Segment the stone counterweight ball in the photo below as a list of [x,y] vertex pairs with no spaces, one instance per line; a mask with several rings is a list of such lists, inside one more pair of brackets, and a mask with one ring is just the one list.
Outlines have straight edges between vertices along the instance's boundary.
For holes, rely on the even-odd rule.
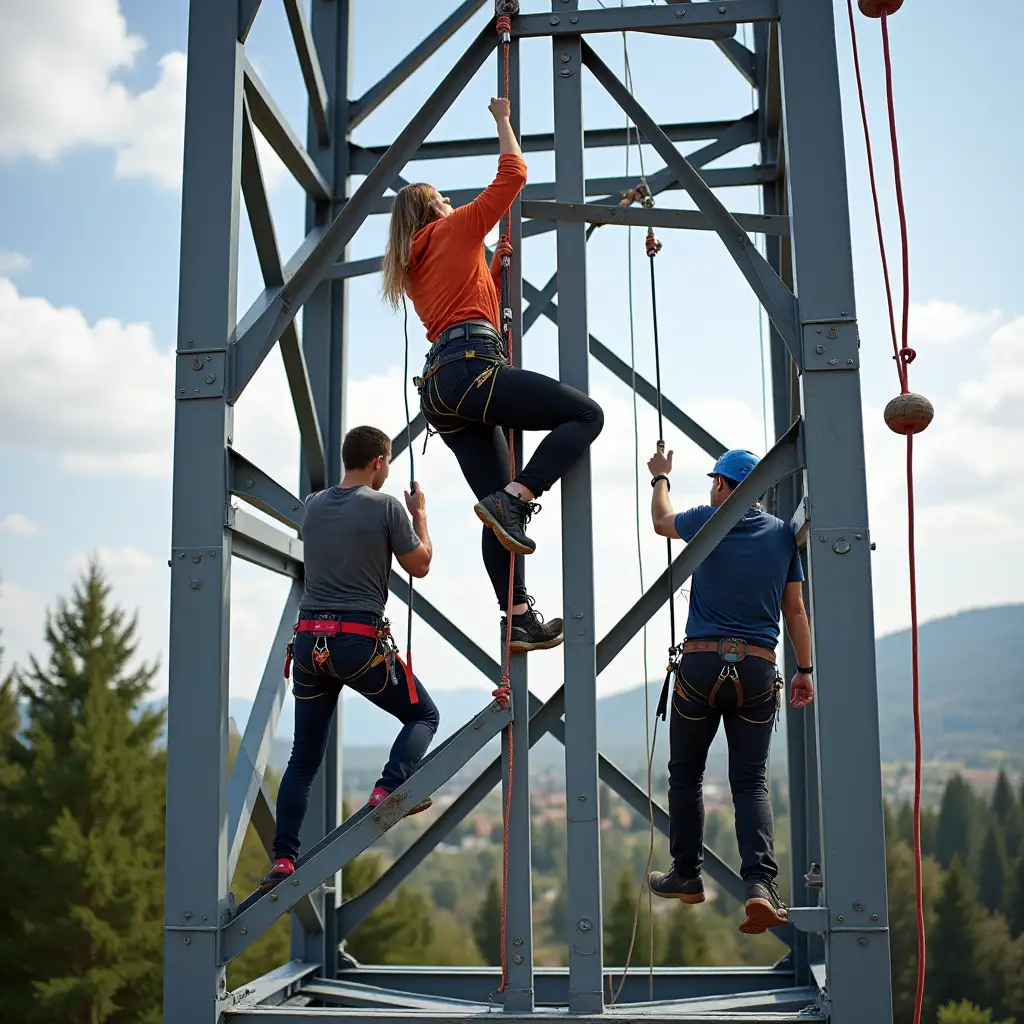
[[924,396],[912,393],[904,393],[889,401],[884,411],[885,421],[889,428],[898,434],[919,433],[925,430],[932,421],[934,414],[934,408],[931,402]]

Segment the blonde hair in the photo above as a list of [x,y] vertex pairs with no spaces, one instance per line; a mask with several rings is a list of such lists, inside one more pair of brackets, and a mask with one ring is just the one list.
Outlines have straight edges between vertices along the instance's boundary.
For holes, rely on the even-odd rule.
[[388,241],[382,263],[382,293],[385,300],[395,309],[400,308],[403,296],[406,292],[408,268],[411,257],[412,239],[417,232],[440,215],[439,208],[440,202],[436,189],[428,183],[408,184],[397,193],[392,210]]

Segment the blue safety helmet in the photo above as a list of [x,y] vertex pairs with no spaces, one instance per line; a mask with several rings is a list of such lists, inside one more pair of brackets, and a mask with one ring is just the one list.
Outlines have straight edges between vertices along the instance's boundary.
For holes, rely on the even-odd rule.
[[721,476],[735,483],[739,483],[752,471],[759,461],[758,457],[748,450],[729,450],[719,457],[714,466],[708,477]]

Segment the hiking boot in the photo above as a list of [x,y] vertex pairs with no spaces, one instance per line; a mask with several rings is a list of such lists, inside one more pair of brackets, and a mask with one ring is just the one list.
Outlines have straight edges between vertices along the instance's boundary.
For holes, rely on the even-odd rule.
[[702,880],[699,876],[695,878],[684,879],[678,876],[674,867],[668,873],[652,872],[648,875],[648,885],[652,893],[657,896],[668,899],[676,899],[687,904],[697,904],[705,902],[705,894]]
[[[563,643],[563,619],[557,618],[545,623],[544,617],[535,611],[533,597],[527,597],[528,608],[526,612],[512,616],[511,641],[511,652],[516,653],[524,653],[536,650],[550,649]],[[506,639],[507,625],[507,616],[501,616],[501,643],[503,648]]]
[[533,514],[540,510],[541,506],[535,502],[525,500],[505,490],[500,490],[484,498],[474,506],[475,513],[482,522],[493,530],[499,541],[506,550],[521,554],[533,553],[537,545],[524,532]]
[[738,928],[743,934],[762,934],[767,928],[777,927],[788,923],[788,912],[779,895],[774,881],[757,879],[746,882],[745,918]]
[[[372,808],[377,806],[390,796],[391,792],[381,787],[376,787],[372,792],[367,803],[368,807]],[[425,800],[409,809],[404,816],[420,813],[428,809],[432,804],[432,798],[428,796]]]
[[258,886],[259,891],[264,893],[268,892],[283,880],[292,875],[294,871],[294,863],[291,859],[282,857],[275,859],[270,870],[261,880]]

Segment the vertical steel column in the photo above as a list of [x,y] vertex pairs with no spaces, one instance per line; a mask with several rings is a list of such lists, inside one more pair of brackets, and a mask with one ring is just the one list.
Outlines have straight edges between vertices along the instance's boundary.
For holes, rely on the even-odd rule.
[[812,527],[808,556],[817,688],[816,708],[824,894],[830,917],[825,950],[833,1024],[892,1021],[892,1012],[870,556],[853,276],[842,123],[832,6],[824,1],[780,0],[780,47],[794,266],[801,322],[803,361],[802,394],[805,419],[806,492],[811,501]]
[[227,815],[229,606],[231,542],[225,524],[227,465],[225,444],[231,442],[233,415],[225,399],[228,337],[235,323],[240,189],[242,66],[237,3],[193,1],[189,18],[187,109],[182,197],[172,521],[165,894],[164,1020],[172,1024],[201,1024],[218,1021],[225,991],[225,971],[218,967],[218,931],[222,899],[227,893]]
[[[590,456],[588,452],[562,479],[563,602],[565,623],[564,676],[566,697],[565,734],[569,959],[569,1012],[597,1014],[603,1011],[603,969],[596,705],[596,645],[595,641],[592,503]],[[553,69],[556,201],[564,203],[585,202],[581,42],[579,35],[553,39]],[[589,371],[585,223],[557,222],[557,281],[560,298],[558,325],[560,380],[588,393]],[[564,17],[578,9],[578,0],[553,0],[552,9]]]
[[[793,709],[785,699],[790,837],[790,900],[793,905],[807,905],[805,876],[811,859],[808,853],[809,805],[817,815],[816,773],[808,773],[807,726],[813,726],[813,716],[809,711]],[[799,414],[799,401],[794,364],[785,342],[769,320],[770,356],[771,360],[773,428],[776,441],[784,434]],[[758,90],[761,158],[762,165],[777,162],[780,151],[781,98],[777,78],[770,82],[768,74],[761,74]],[[791,959],[797,985],[811,984],[812,945],[821,946],[818,937],[794,931]],[[776,235],[766,235],[765,255],[768,263],[788,286],[793,287],[791,249],[788,240]],[[793,517],[798,501],[798,479],[794,476],[780,481],[774,489],[772,513],[787,521]],[[769,46],[777,47],[777,36],[767,22],[753,25],[757,66],[762,69],[778,69],[777,60],[769,60]],[[785,181],[773,181],[762,185],[763,209],[766,214],[779,215],[786,213]],[[797,664],[789,636],[783,633],[780,670],[787,686]],[[815,788],[807,788],[810,777],[815,778]],[[810,747],[811,765],[815,755]]]
[[[512,793],[509,817],[508,854],[509,858],[506,933],[507,982],[504,997],[505,1012],[532,1012],[534,1005],[533,978],[532,861],[529,728],[529,700],[527,656],[514,654],[511,663],[510,680],[515,718],[512,724]],[[522,366],[522,221],[519,201],[512,206],[510,241],[516,251],[511,265],[510,290],[514,365]],[[521,89],[519,39],[512,39],[509,51],[509,93],[512,127],[518,139],[521,129],[520,106]],[[503,808],[508,786],[509,751],[507,733],[502,732],[503,773]],[[500,45],[498,51],[499,95],[505,84]],[[515,438],[519,462],[524,458],[521,431]]]
[[[327,485],[334,485],[342,475],[340,452],[344,426],[344,397],[347,380],[347,279],[321,282],[303,308],[303,344],[313,396],[324,439]],[[323,176],[331,185],[335,199],[347,197],[348,173],[348,94],[350,78],[351,0],[312,0],[311,29],[328,97],[329,145],[322,145],[314,116],[310,112],[307,129],[307,148]],[[339,703],[321,770],[314,781],[309,810],[301,833],[302,847],[307,849],[338,824],[341,816],[342,768],[341,708]],[[323,936],[306,936],[296,916],[292,916],[293,955],[321,961],[324,977],[335,977],[338,957],[337,911],[341,898],[341,872],[337,872],[314,897],[324,920]],[[337,211],[336,205],[307,202],[306,231],[328,223]],[[300,490],[304,497],[310,486],[304,466]]]

